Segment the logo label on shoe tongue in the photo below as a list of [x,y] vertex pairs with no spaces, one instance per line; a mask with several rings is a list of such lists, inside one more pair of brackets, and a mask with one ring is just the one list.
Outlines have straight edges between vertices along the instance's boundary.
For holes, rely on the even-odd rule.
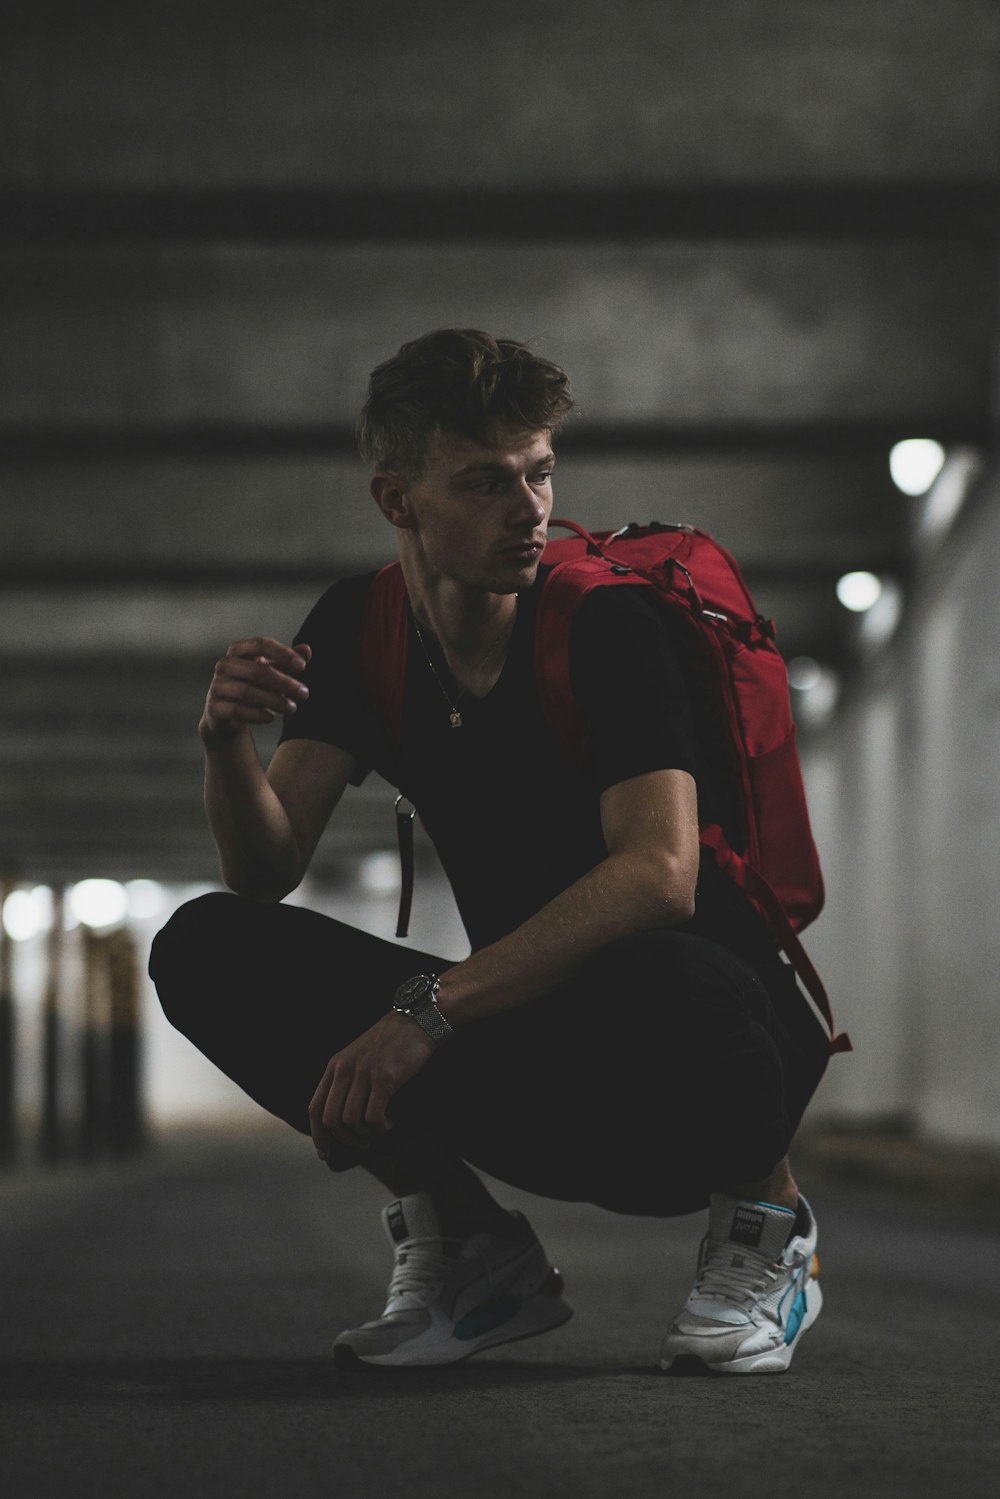
[[766,1215],[762,1210],[741,1205],[736,1207],[729,1237],[730,1241],[753,1248],[759,1248],[766,1221]]
[[387,1222],[394,1243],[399,1243],[408,1236],[407,1226],[400,1201],[395,1201],[389,1207],[387,1213]]

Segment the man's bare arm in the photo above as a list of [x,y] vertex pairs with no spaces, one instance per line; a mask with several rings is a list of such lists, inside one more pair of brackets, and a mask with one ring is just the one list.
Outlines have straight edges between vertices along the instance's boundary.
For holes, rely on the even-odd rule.
[[210,826],[218,848],[223,879],[232,891],[262,902],[276,902],[301,882],[322,831],[353,773],[354,759],[342,749],[314,740],[289,740],[278,747],[265,776],[249,727],[295,711],[295,704],[309,694],[296,677],[310,655],[308,645],[292,648],[263,636],[235,642],[216,666],[199,729],[205,751],[205,804]]
[[[685,771],[660,771],[621,783],[603,793],[601,815],[608,857],[506,937],[451,968],[442,977],[437,1003],[452,1024],[458,1025],[523,1004],[567,978],[594,952],[626,934],[680,924],[693,913],[699,854],[695,782]],[[371,1028],[331,1058],[309,1106],[310,1129],[319,1155],[328,1158],[330,1138],[362,1147],[394,1127],[387,1111],[393,1096],[434,1054],[435,1044],[413,1021],[389,1009]]]
[[677,926],[692,917],[700,854],[695,781],[686,771],[667,770],[636,777],[608,789],[601,799],[601,816],[608,857],[561,893],[509,935],[472,955],[443,974],[437,1003],[448,1020],[455,1026],[509,1009],[538,996],[571,976],[589,956],[617,939],[638,931]]

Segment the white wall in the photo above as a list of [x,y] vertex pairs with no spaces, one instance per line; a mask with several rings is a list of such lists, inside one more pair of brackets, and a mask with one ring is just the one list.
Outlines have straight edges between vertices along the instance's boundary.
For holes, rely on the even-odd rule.
[[922,562],[896,640],[868,663],[831,725],[801,746],[810,805],[828,889],[827,907],[805,942],[829,988],[837,1021],[850,1031],[857,1051],[833,1061],[814,1105],[814,1118],[825,1112],[861,1116],[906,1109],[920,1128],[943,1139],[1000,1145],[1000,1087],[997,1076],[1000,962],[1000,469],[988,477],[945,545]]

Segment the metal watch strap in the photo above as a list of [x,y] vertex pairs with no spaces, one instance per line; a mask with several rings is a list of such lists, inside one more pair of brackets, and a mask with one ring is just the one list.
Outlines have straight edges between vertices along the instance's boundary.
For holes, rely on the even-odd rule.
[[435,975],[418,975],[404,983],[397,989],[393,1005],[394,1010],[416,1021],[430,1038],[440,1046],[454,1035],[454,1029],[436,1005],[435,996],[439,987],[439,981]]
[[454,1029],[446,1019],[432,999],[418,1011],[409,1012],[425,1032],[437,1045],[441,1045],[454,1035]]

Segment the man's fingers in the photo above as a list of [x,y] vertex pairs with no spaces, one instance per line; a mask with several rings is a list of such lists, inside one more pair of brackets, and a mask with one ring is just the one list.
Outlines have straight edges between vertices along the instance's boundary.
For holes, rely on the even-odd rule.
[[323,1125],[332,1132],[336,1133],[342,1122],[343,1111],[349,1089],[353,1080],[353,1072],[348,1074],[342,1069],[334,1068],[331,1083],[321,1117]]
[[309,695],[309,689],[304,683],[280,670],[272,663],[260,658],[250,659],[226,655],[216,663],[215,674],[217,682],[227,684],[235,683],[248,684],[258,689],[279,694],[291,700],[306,700]]
[[295,713],[298,703],[280,693],[253,686],[249,683],[226,679],[214,683],[212,696],[214,704],[236,704],[240,706],[267,709],[276,714]]
[[327,1136],[322,1124],[322,1118],[328,1096],[332,1075],[332,1061],[325,1071],[323,1077],[312,1098],[308,1107],[308,1115],[310,1123],[310,1130],[314,1145],[321,1158],[325,1160],[327,1156]]
[[368,1080],[360,1075],[355,1076],[345,1098],[339,1122],[349,1128],[354,1129],[361,1125],[364,1118],[368,1100],[369,1085]]
[[253,660],[262,657],[287,671],[301,672],[311,656],[311,650],[307,645],[291,647],[271,637],[256,636],[236,641],[229,646],[227,655]]
[[372,1087],[364,1117],[365,1123],[377,1133],[384,1133],[394,1128],[394,1122],[387,1116],[387,1107],[393,1095],[392,1090],[387,1083],[376,1081]]

